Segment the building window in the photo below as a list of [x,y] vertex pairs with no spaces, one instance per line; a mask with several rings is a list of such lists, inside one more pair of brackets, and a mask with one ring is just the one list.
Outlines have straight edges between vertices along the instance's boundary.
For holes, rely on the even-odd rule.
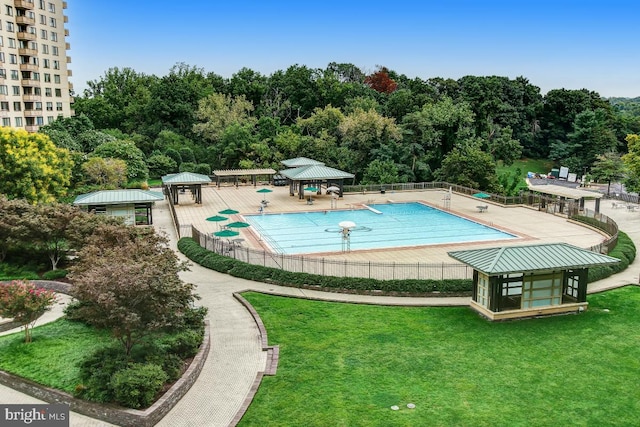
[[53,60],[53,67],[55,70],[59,70],[60,68],[60,61],[58,60]]
[[47,116],[47,123],[49,124],[53,123],[55,119],[54,116]]
[[52,96],[52,92],[51,88],[45,88],[45,95],[46,97],[50,97]]
[[43,44],[42,47],[42,53],[45,54],[49,54],[49,45],[47,44]]
[[17,64],[17,55],[13,54],[10,54],[10,63],[13,64]]
[[52,17],[50,17],[49,20],[49,26],[54,27],[52,28],[56,28],[57,24],[56,19]]
[[13,7],[7,5],[6,8],[6,15],[11,16],[13,16]]
[[6,69],[0,68],[0,78],[6,78]]
[[12,86],[12,92],[14,96],[19,96],[20,94],[20,86]]
[[8,38],[8,47],[11,48],[16,48],[16,40],[13,38]]
[[0,103],[0,110],[3,111],[9,111],[9,102],[7,101],[3,101],[1,102]]
[[47,102],[46,105],[46,110],[49,111],[53,111],[53,103],[51,102]]
[[63,110],[63,106],[62,102],[57,102],[56,105],[56,109],[57,111],[61,111]]
[[13,110],[16,111],[21,111],[21,102],[15,101],[17,102],[13,102]]
[[40,19],[40,24],[42,25],[46,25],[46,15],[41,14],[39,15]]
[[[0,94],[4,95],[8,95],[8,89],[7,85],[0,85]],[[8,108],[8,103],[7,105],[7,110]]]
[[15,126],[18,127],[22,127],[23,125],[23,121],[22,117],[15,117]]
[[0,62],[3,63],[5,62],[5,56],[4,52],[0,52]]
[[53,3],[48,3],[48,8],[49,12],[54,13],[55,13],[55,4]]
[[56,97],[60,97],[62,96],[61,93],[61,89],[59,88],[55,88],[55,95]]
[[38,72],[33,72],[32,75],[32,79],[38,81],[40,81],[40,73]]
[[14,80],[19,80],[19,74],[18,70],[11,70],[11,79]]
[[41,31],[41,36],[40,38],[44,40],[47,40],[48,38],[48,31],[43,29]]
[[35,102],[35,110],[41,111],[42,109],[42,102]]
[[57,33],[52,31],[51,34],[51,40],[55,42],[58,40]]
[[52,52],[53,56],[59,56],[59,50],[57,46],[52,46]]
[[11,22],[6,22],[6,31],[10,32],[14,32],[14,24]]
[[41,88],[39,87],[34,87],[34,95],[39,96],[41,96]]
[[6,117],[4,118],[2,118],[2,125],[6,127],[7,127],[11,126],[10,118]]
[[43,117],[39,116],[37,117],[36,118],[36,125],[40,126],[43,125],[44,125],[44,121]]
[[61,78],[59,74],[54,74],[54,82],[58,84],[61,83]]
[[43,58],[43,67],[46,68],[50,68],[50,63],[49,59],[45,58],[44,60]]
[[4,45],[3,38],[4,37],[0,36],[0,46],[3,46]]
[[45,8],[45,2],[46,4],[45,0],[39,0],[39,9],[44,10]]
[[37,51],[38,49],[38,47],[37,42],[32,41],[30,42],[29,43],[29,48],[34,50]]
[[44,82],[47,83],[51,81],[51,75],[48,73],[44,73]]

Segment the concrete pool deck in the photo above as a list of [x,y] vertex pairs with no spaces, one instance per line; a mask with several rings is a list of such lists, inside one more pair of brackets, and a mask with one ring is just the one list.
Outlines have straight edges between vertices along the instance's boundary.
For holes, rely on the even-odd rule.
[[[605,238],[601,233],[569,222],[564,218],[524,207],[504,207],[479,199],[454,193],[451,197],[449,212],[499,229],[519,236],[519,239],[455,244],[441,244],[415,247],[354,251],[346,253],[321,254],[323,258],[344,260],[407,263],[413,262],[432,263],[450,263],[455,262],[447,255],[447,251],[510,245],[565,242],[584,248],[600,244]],[[274,191],[267,194],[268,206],[264,213],[318,211],[331,210],[331,195],[314,196],[314,205],[308,205],[305,200],[299,200],[297,196],[290,196],[288,187],[258,186],[223,187],[205,186],[203,190],[203,205],[195,205],[189,194],[182,195],[175,210],[181,225],[192,224],[203,233],[212,233],[218,230],[219,223],[206,221],[207,217],[216,215],[219,211],[229,208],[239,211],[239,215],[229,215],[230,221],[243,220],[242,214],[257,214],[263,194],[255,192],[264,187]],[[398,192],[355,194],[345,194],[343,198],[337,200],[337,209],[349,209],[360,208],[364,204],[418,201],[444,210],[447,192],[443,190],[412,191]],[[257,248],[264,248],[252,228],[238,229],[247,246]],[[480,213],[477,206],[488,206],[487,210]]]

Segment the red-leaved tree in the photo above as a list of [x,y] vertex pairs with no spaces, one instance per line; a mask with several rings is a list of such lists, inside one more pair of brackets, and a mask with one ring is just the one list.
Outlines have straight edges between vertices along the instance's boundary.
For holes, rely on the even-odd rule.
[[4,284],[0,285],[0,316],[7,318],[12,318],[21,324],[25,331],[25,342],[29,344],[32,340],[32,329],[37,319],[48,310],[49,310],[55,301],[55,296],[53,291],[37,288],[33,283],[26,281],[13,281],[8,284]]
[[370,75],[365,78],[365,83],[370,87],[378,92],[383,93],[389,94],[393,92],[397,89],[397,84],[389,75],[389,70],[385,67],[380,67],[379,70]]

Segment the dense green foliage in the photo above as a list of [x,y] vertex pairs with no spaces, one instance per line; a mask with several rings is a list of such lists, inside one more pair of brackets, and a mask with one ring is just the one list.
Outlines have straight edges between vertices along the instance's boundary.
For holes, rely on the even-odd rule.
[[[607,255],[620,259],[620,262],[614,265],[608,266],[594,267],[589,269],[588,282],[592,282],[603,279],[626,269],[634,260],[636,256],[636,248],[633,242],[625,232],[619,232],[618,239],[616,247]],[[590,221],[589,219],[582,217],[580,220],[593,226],[597,225]]]
[[[60,119],[42,129],[61,147],[83,153],[100,152],[102,145],[131,141],[143,153],[146,166],[154,176],[196,168],[201,172],[230,168],[280,168],[281,160],[302,155],[355,174],[358,182],[373,183],[429,181],[450,173],[446,181],[462,184],[476,182],[483,189],[507,194],[514,191],[510,180],[496,179],[495,162],[509,164],[523,155],[535,158],[549,158],[579,174],[590,168],[597,156],[612,151],[626,152],[625,136],[640,130],[640,117],[628,113],[632,108],[616,99],[617,109],[593,91],[555,89],[542,96],[539,88],[523,77],[466,76],[456,80],[440,78],[409,78],[383,66],[368,75],[351,63],[329,63],[325,69],[294,65],[266,76],[244,67],[228,79],[180,62],[165,76],[146,75],[129,68],[110,68],[98,80],[87,82],[88,88],[73,104],[79,118]],[[145,168],[137,167],[128,177],[140,179]],[[81,182],[87,178],[78,173],[73,181]]]
[[[321,302],[251,293],[243,295],[257,310],[267,330],[270,345],[279,345],[278,375],[264,377],[255,398],[239,425],[374,426],[570,426],[636,425],[640,407],[637,390],[639,334],[632,332],[640,329],[640,289],[630,286],[588,297],[589,309],[580,314],[497,323],[488,322],[466,307],[415,308],[385,307]],[[407,409],[407,403],[415,403],[415,409]],[[391,411],[391,405],[399,405],[399,411]]]

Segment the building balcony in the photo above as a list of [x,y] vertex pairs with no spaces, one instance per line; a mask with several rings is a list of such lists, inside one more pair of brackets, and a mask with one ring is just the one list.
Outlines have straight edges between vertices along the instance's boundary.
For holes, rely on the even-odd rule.
[[18,32],[17,35],[18,40],[31,41],[35,41],[37,37],[36,34],[29,33],[27,32]]
[[35,8],[33,1],[21,0],[14,0],[14,5],[17,9],[32,10]]
[[37,50],[33,49],[25,48],[19,48],[18,51],[19,55],[22,56],[37,56],[38,53]]
[[22,97],[23,101],[27,102],[31,102],[40,101],[42,97],[41,96],[41,95],[28,94],[24,94]]
[[40,82],[38,80],[28,79],[22,79],[21,81],[21,85],[24,87],[38,87],[40,86]]
[[64,15],[64,23],[68,23],[69,21],[68,16],[66,15]]
[[68,37],[69,35],[69,31],[66,27],[64,30],[65,37]]
[[42,116],[42,111],[38,110],[30,109],[32,110],[24,110],[23,112],[25,117],[38,117]]
[[71,48],[70,43],[68,42],[65,43],[65,48],[66,50],[70,50]]
[[67,1],[63,1],[62,3],[62,7],[63,9],[67,9],[68,8],[68,4]]
[[37,125],[26,125],[25,128],[26,131],[29,132],[33,133],[38,132],[39,128],[39,126]]
[[66,63],[68,64],[72,62],[72,60],[70,56],[67,56],[66,59]]
[[68,77],[72,77],[73,73],[72,74],[72,70],[68,69],[67,70],[67,75]]
[[16,16],[16,23],[20,25],[26,25],[30,26],[35,25],[36,22],[34,18],[31,18],[27,16]]
[[39,68],[37,65],[26,63],[22,64],[20,64],[19,67],[21,71],[30,71],[37,72]]

